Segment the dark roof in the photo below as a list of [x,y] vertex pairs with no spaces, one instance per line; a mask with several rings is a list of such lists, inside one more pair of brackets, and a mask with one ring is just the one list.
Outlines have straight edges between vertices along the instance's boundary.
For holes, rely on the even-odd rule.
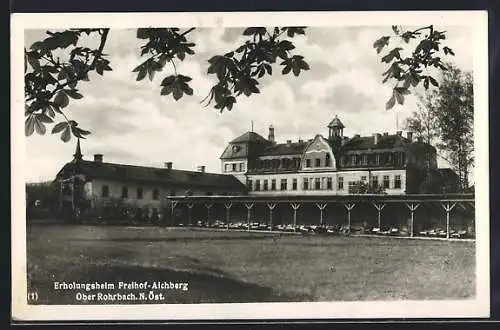
[[389,149],[402,146],[408,142],[408,140],[400,135],[395,134],[393,135],[381,135],[377,144],[376,145],[373,136],[363,136],[365,137],[356,136],[348,140],[342,147],[343,151],[357,150],[374,149]]
[[336,114],[335,117],[329,124],[328,127],[336,127],[345,128],[345,127],[338,117],[337,116]]
[[72,162],[65,165],[58,175],[71,170],[76,166],[78,168],[77,172],[85,175],[90,179],[101,178],[116,181],[137,181],[141,182],[162,185],[173,184],[197,187],[213,187],[227,189],[232,189],[242,191],[247,191],[246,186],[233,176],[213,173],[206,173],[163,168],[148,167],[109,163],[101,163],[84,160],[76,163]]
[[260,135],[254,132],[249,131],[232,140],[230,143],[237,143],[250,142],[269,143],[269,141]]
[[294,143],[287,144],[287,143],[282,144],[278,144],[267,147],[263,152],[259,154],[260,156],[275,155],[283,155],[298,154],[302,154],[306,148],[308,143],[304,142],[298,142]]
[[438,168],[437,171],[441,176],[451,178],[458,178],[458,174],[450,168]]

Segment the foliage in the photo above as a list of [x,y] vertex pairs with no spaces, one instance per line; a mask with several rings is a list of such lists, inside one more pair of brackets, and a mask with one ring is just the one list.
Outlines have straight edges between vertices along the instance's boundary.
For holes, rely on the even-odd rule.
[[[54,125],[51,133],[58,134],[64,142],[70,141],[72,135],[78,138],[85,138],[90,132],[79,127],[77,122],[69,119],[63,110],[67,108],[71,99],[80,99],[84,96],[77,90],[81,81],[89,81],[89,73],[94,71],[100,75],[112,70],[110,63],[103,52],[110,29],[72,29],[59,32],[47,31],[48,38],[33,43],[29,49],[25,49],[25,135],[32,135],[35,131],[39,134],[46,134],[46,124],[53,124],[57,113],[65,120]],[[291,73],[295,76],[299,76],[301,72],[310,69],[303,56],[294,53],[295,46],[290,40],[296,36],[305,34],[305,27],[277,27],[270,29],[259,27],[248,27],[242,34],[248,39],[233,51],[210,58],[207,73],[215,77],[216,81],[205,99],[207,106],[214,102],[214,107],[220,111],[232,109],[237,97],[243,94],[247,97],[256,93],[260,93],[259,80],[267,75],[272,75],[273,65],[278,62],[283,75]],[[194,54],[195,43],[188,40],[186,36],[196,28],[190,28],[182,31],[178,28],[139,28],[136,33],[137,39],[144,40],[140,55],[147,58],[132,71],[137,73],[136,81],[141,81],[147,76],[151,82],[157,73],[163,71],[168,62],[171,66],[171,70],[161,81],[161,95],[171,95],[177,101],[185,95],[193,96],[193,90],[189,85],[192,78],[177,72],[176,63]],[[95,49],[80,46],[81,36],[98,36],[99,42]],[[67,59],[63,60],[56,55],[64,51]]]
[[444,74],[442,83],[437,92],[437,97],[435,100],[435,106],[437,110],[437,118],[438,122],[440,143],[438,147],[447,151],[449,160],[452,165],[458,172],[460,183],[460,189],[465,191],[469,186],[469,174],[474,162],[474,140],[473,133],[474,115],[473,92],[473,85],[472,74],[469,72],[463,72],[456,68],[453,68]]
[[420,134],[429,143],[436,141],[437,147],[447,155],[446,159],[457,172],[459,176],[461,191],[467,189],[469,185],[469,176],[470,170],[474,163],[473,119],[474,115],[473,100],[473,83],[471,73],[462,71],[455,67],[450,66],[450,70],[444,71],[441,84],[437,89],[427,93],[421,100],[419,111],[414,113],[406,122],[406,128]]
[[404,56],[405,48],[398,46],[387,51],[381,59],[382,62],[387,64],[389,67],[383,74],[383,84],[390,80],[396,82],[393,88],[393,92],[386,104],[386,109],[388,110],[394,107],[396,103],[403,105],[405,96],[411,93],[410,88],[417,87],[421,82],[426,90],[432,85],[438,87],[438,81],[429,73],[428,68],[436,68],[442,70],[449,70],[442,61],[440,55],[442,50],[445,55],[454,55],[454,51],[445,45],[440,49],[442,41],[446,39],[446,35],[445,31],[438,31],[431,25],[412,30],[404,30],[402,27],[392,26],[393,36],[382,36],[374,42],[373,46],[379,55],[384,48],[389,46],[391,38],[398,40],[405,43],[407,49],[410,48],[410,43],[416,41],[417,43],[410,55]]
[[354,185],[349,188],[349,193],[356,194],[386,194],[385,190],[382,186],[378,185],[379,186],[375,187],[368,182],[363,180],[359,180],[354,183]]
[[413,132],[416,138],[421,140],[429,144],[432,144],[438,136],[438,129],[436,119],[436,108],[431,104],[434,97],[434,93],[429,92],[424,95],[419,95],[419,103],[417,104],[418,110],[411,113],[413,114],[404,121],[404,128],[408,131]]

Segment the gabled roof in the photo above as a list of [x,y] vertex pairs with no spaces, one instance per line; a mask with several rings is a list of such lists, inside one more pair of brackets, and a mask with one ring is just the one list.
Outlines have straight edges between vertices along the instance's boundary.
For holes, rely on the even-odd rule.
[[232,140],[230,143],[244,143],[246,142],[269,143],[269,141],[260,135],[254,132],[249,131]]
[[382,135],[380,136],[377,144],[375,144],[375,138],[372,136],[363,136],[365,137],[356,136],[350,139],[342,146],[341,150],[344,151],[358,150],[375,149],[389,149],[399,147],[404,145],[408,143],[408,139],[396,134],[391,135]]
[[287,143],[273,145],[266,148],[265,148],[263,152],[259,154],[259,156],[276,155],[283,155],[302,154],[306,148],[308,144],[304,142],[297,142],[288,144]]
[[168,184],[183,185],[193,187],[210,187],[235,190],[243,192],[248,191],[247,187],[232,175],[228,175],[171,169],[128,165],[124,164],[104,163],[83,160],[76,163],[67,163],[59,173],[58,176],[65,175],[65,173],[71,173],[76,166],[77,172],[84,174],[88,180],[97,179],[104,179],[123,182],[140,182],[158,185],[170,185]]

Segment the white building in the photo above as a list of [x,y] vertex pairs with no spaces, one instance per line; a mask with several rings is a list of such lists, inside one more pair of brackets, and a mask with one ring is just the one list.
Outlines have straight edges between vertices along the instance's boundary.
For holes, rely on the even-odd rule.
[[269,126],[269,134],[267,139],[252,131],[245,133],[231,141],[221,155],[222,173],[233,175],[250,188],[250,194],[259,195],[343,195],[351,193],[360,193],[361,188],[368,192],[384,192],[388,194],[403,194],[423,192],[422,185],[430,173],[439,174],[436,159],[436,148],[419,140],[415,141],[410,131],[404,137],[401,130],[394,134],[384,133],[375,133],[370,136],[355,135],[349,138],[343,135],[344,125],[337,116],[328,125],[328,134],[325,138],[319,134],[307,141],[300,140],[293,142],[289,140],[284,143],[276,143],[274,126]]

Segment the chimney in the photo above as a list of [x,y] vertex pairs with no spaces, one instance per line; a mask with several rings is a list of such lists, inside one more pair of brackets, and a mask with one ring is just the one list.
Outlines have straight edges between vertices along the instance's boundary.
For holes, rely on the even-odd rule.
[[419,143],[423,142],[423,140],[421,136],[419,136],[418,138],[417,136],[417,140]]
[[395,133],[399,136],[402,136],[402,131],[398,131]]
[[292,143],[292,141],[291,140],[287,140],[286,143],[288,147],[290,147]]
[[407,138],[410,142],[414,142],[412,141],[413,139],[413,132],[409,132],[411,131],[407,132]]
[[164,168],[171,169],[172,169],[172,162],[165,162],[164,164]]
[[383,135],[384,136],[388,136],[388,132],[384,132]]
[[373,134],[374,140],[374,144],[377,145],[380,139],[381,135],[382,134],[376,133]]
[[273,143],[275,143],[274,127],[271,124],[269,127],[269,131],[268,140]]
[[354,138],[360,138],[360,134],[356,134],[355,133]]
[[198,166],[198,171],[202,173],[205,173],[206,166]]
[[300,144],[302,144],[304,141],[301,139],[299,139],[298,142]]
[[103,161],[103,155],[101,154],[94,154],[94,162],[98,163],[102,163]]

